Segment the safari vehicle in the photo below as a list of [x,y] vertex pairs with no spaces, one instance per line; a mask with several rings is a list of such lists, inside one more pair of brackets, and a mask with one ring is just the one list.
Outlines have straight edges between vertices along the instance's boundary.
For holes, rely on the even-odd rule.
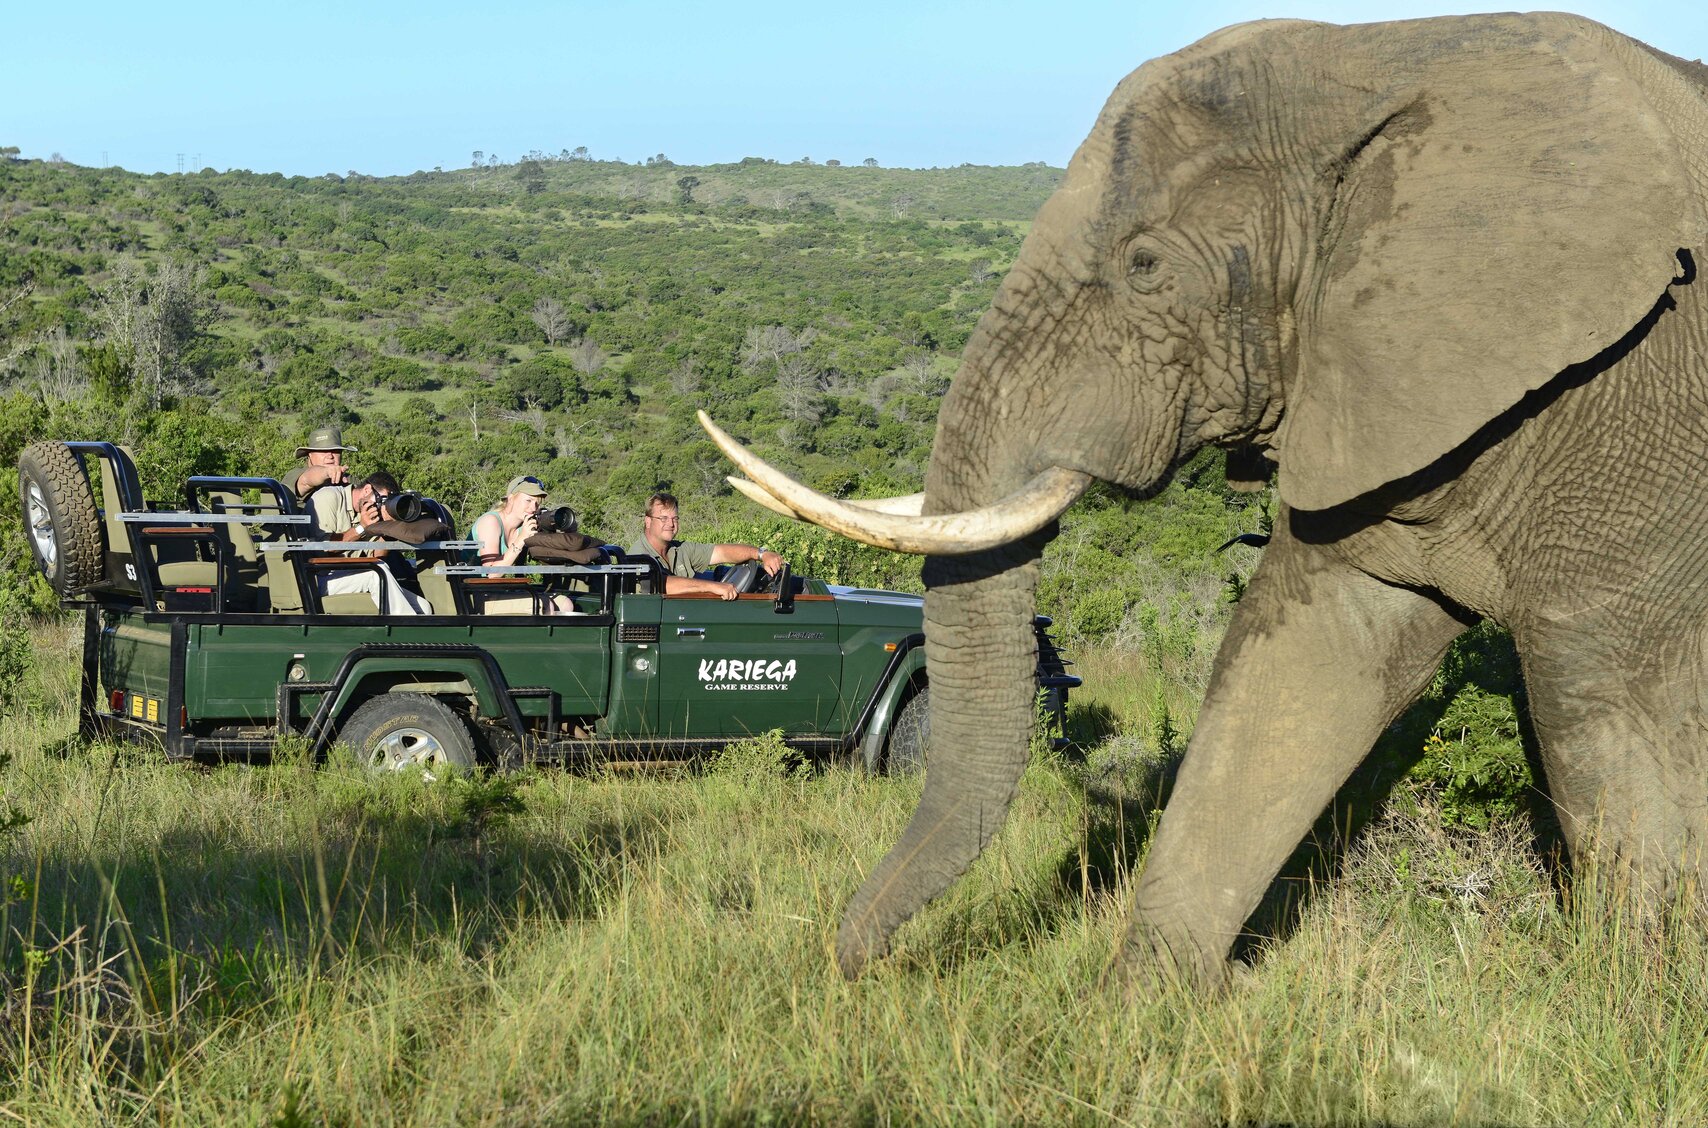
[[[928,719],[920,596],[844,587],[740,565],[726,577],[743,593],[730,602],[706,595],[665,596],[652,566],[607,546],[608,564],[481,568],[464,562],[472,541],[362,542],[362,549],[387,547],[434,607],[431,616],[387,615],[366,594],[319,595],[321,573],[388,566],[373,557],[352,556],[350,543],[310,541],[310,521],[279,482],[269,478],[190,478],[176,508],[144,501],[133,460],[109,442],[43,442],[30,445],[18,460],[23,508],[35,561],[64,604],[84,608],[80,728],[86,736],[116,734],[158,740],[174,758],[209,760],[265,758],[282,736],[299,735],[318,753],[342,741],[376,769],[574,760],[655,760],[684,756],[774,728],[801,750],[845,758],[875,771],[911,771],[922,765]],[[1058,735],[1068,690],[1077,685],[1038,618],[1040,703]]]

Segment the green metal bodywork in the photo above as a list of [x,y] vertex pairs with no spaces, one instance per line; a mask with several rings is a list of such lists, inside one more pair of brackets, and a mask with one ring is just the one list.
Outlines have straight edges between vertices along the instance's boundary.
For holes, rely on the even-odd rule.
[[220,732],[280,733],[305,730],[318,715],[329,733],[363,701],[379,693],[416,692],[447,698],[474,721],[521,729],[544,743],[574,722],[582,739],[600,743],[720,741],[780,728],[791,740],[860,746],[873,763],[896,712],[923,671],[921,600],[897,593],[852,592],[807,579],[785,615],[770,596],[730,600],[638,594],[614,595],[610,612],[567,616],[439,616],[403,618],[149,612],[108,600],[89,612],[98,617],[88,698],[103,719],[167,731],[175,709],[188,748]]
[[[275,526],[300,523],[302,513],[274,479],[193,477],[185,481],[183,510],[162,509],[144,500],[132,457],[111,442],[65,443],[95,482],[106,556],[103,577],[67,598],[85,607],[82,728],[87,734],[116,726],[159,734],[172,755],[265,754],[282,734],[301,733],[323,747],[364,701],[388,693],[431,694],[471,721],[492,746],[567,754],[606,747],[672,750],[776,730],[798,746],[839,748],[877,766],[897,711],[924,683],[922,597],[793,578],[786,596],[744,595],[734,600],[652,594],[640,568],[617,564],[580,572],[555,598],[573,598],[579,615],[474,614],[474,585],[493,595],[516,579],[492,572],[451,584],[447,558],[422,571],[447,585],[431,616],[336,615],[349,604],[302,598],[313,562],[262,551],[293,551]],[[1039,620],[1039,681],[1062,701],[1076,679],[1067,675]]]

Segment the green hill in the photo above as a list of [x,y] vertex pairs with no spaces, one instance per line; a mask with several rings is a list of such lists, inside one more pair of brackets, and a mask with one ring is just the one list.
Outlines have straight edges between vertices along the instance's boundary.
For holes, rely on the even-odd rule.
[[[723,482],[730,468],[692,420],[698,406],[809,484],[841,496],[918,490],[940,402],[960,350],[1020,247],[1028,221],[1063,175],[1042,165],[911,170],[764,161],[686,168],[659,157],[641,165],[536,156],[518,163],[396,177],[290,177],[241,171],[149,176],[37,162],[0,161],[0,458],[35,437],[120,437],[136,448],[149,497],[172,498],[187,473],[282,473],[312,426],[341,423],[359,472],[383,466],[467,518],[488,506],[511,475],[534,471],[597,532],[627,543],[643,498],[661,486],[683,497],[690,535],[763,537],[797,550],[821,573],[906,586],[917,584],[917,563],[769,523]],[[1226,566],[1208,553],[1242,517],[1226,502],[1214,464],[1144,511],[1100,491],[1076,511],[1074,567],[1047,569],[1044,601],[1071,636],[1115,632],[1140,603],[1166,609],[1187,578],[1214,593]],[[11,570],[26,566],[10,520]]]
[[701,403],[795,467],[837,489],[913,488],[940,394],[956,354],[1020,243],[1022,226],[1061,175],[1050,168],[902,170],[747,162],[707,168],[530,159],[514,165],[386,178],[298,178],[242,172],[144,176],[37,162],[0,163],[0,300],[17,296],[0,320],[11,387],[57,408],[62,400],[121,416],[133,434],[163,407],[240,427],[241,447],[221,457],[248,469],[281,471],[300,435],[317,422],[343,422],[370,461],[384,461],[462,510],[522,466],[584,483],[577,491],[592,511],[666,483],[685,495],[722,495],[722,467],[690,422]]

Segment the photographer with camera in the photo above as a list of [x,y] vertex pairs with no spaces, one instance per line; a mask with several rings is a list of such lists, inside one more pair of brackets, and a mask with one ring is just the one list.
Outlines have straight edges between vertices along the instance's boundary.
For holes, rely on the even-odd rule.
[[[598,545],[578,532],[576,514],[567,506],[545,508],[546,491],[541,480],[528,474],[512,478],[498,507],[482,514],[472,525],[469,536],[480,544],[477,553],[479,564],[490,566],[514,566],[530,562],[584,564],[603,559]],[[486,602],[485,613],[520,613],[525,610],[555,614],[577,614],[574,599],[562,593],[548,593],[537,603],[525,608],[519,600]]]
[[[409,521],[420,517],[420,496],[401,491],[395,478],[382,469],[350,485],[327,485],[315,490],[310,499],[316,539],[356,542],[374,534],[369,528],[387,521]],[[433,614],[433,608],[425,598],[401,586],[387,568],[376,570],[366,568],[321,576],[320,583],[322,594],[366,593],[375,600],[376,607],[389,614]],[[383,556],[383,550],[372,555]]]
[[497,508],[488,510],[474,521],[469,538],[480,542],[476,554],[481,565],[513,566],[526,552],[526,541],[539,531],[539,513],[547,493],[537,476],[519,475],[508,482],[504,497]]

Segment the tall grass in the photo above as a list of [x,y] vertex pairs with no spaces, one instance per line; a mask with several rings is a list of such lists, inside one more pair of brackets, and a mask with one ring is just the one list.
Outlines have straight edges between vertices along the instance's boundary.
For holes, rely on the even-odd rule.
[[0,860],[28,886],[0,923],[0,1118],[38,1125],[147,1122],[265,1124],[904,1123],[1699,1124],[1708,1106],[1708,948],[1695,921],[1637,925],[1593,874],[1579,875],[1569,902],[1556,897],[1520,823],[1475,833],[1445,827],[1423,798],[1381,818],[1342,855],[1330,881],[1298,884],[1291,927],[1217,998],[1195,999],[1165,985],[1110,979],[1129,883],[1168,754],[1152,739],[1159,702],[1187,732],[1195,703],[1140,656],[1081,654],[1074,725],[1096,735],[1083,763],[1042,753],[1028,771],[1008,826],[966,880],[899,934],[896,952],[852,985],[836,975],[831,953],[840,907],[912,813],[918,782],[867,778],[842,768],[802,769],[765,740],[737,747],[698,771],[655,776],[546,772],[503,781],[370,781],[344,765],[193,768],[115,746],[52,750],[73,725],[70,634],[41,633],[34,709],[0,737],[15,758],[2,783],[33,818]]

